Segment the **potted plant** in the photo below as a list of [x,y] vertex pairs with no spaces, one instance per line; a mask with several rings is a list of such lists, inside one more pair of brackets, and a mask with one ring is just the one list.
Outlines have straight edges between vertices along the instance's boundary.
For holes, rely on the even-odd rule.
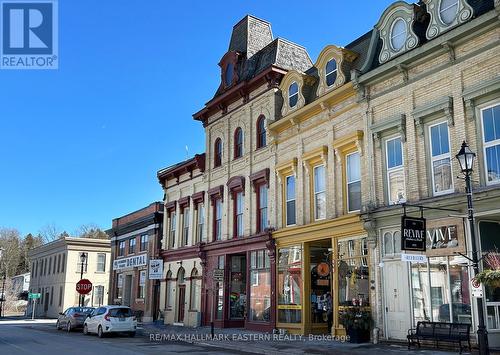
[[483,284],[487,286],[494,287],[500,287],[500,253],[497,251],[490,253],[484,257],[484,264],[485,268],[481,272],[476,275],[476,280]]
[[346,330],[348,336],[349,334],[349,342],[354,343],[361,343],[370,341],[370,331],[372,323],[372,319],[370,311],[364,310],[360,307],[348,307],[344,309],[339,312],[339,321],[344,327]]

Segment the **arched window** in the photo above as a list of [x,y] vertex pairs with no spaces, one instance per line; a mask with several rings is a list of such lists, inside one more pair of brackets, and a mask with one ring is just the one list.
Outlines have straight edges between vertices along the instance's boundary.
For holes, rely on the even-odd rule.
[[182,267],[178,270],[177,277],[177,284],[184,284],[185,282],[185,271],[183,267]]
[[394,21],[390,37],[390,40],[392,48],[397,51],[404,47],[406,41],[407,33],[407,28],[406,23],[403,18],[399,18]]
[[191,273],[191,278],[190,299],[190,310],[199,310],[200,297],[201,293],[201,281],[199,278],[198,269],[194,268]]
[[214,145],[214,167],[217,167],[221,166],[222,158],[222,142],[220,138],[217,138]]
[[289,104],[290,108],[291,108],[295,107],[298,101],[298,86],[297,82],[293,82],[289,87],[288,92]]
[[242,129],[239,127],[235,130],[234,137],[234,159],[236,159],[242,156],[243,154],[243,133]]
[[265,147],[266,145],[266,135],[265,118],[264,116],[260,116],[257,121],[257,148]]
[[327,62],[326,67],[326,82],[327,86],[331,86],[335,83],[337,76],[337,63],[335,59],[332,59]]
[[166,309],[172,309],[173,305],[173,299],[174,297],[173,292],[173,288],[172,273],[170,270],[167,272],[166,279],[167,284],[166,297]]

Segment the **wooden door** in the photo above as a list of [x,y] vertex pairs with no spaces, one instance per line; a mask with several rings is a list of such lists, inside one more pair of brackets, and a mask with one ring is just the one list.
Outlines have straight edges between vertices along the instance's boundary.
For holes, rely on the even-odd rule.
[[177,306],[178,312],[178,320],[179,324],[184,322],[185,304],[185,285],[179,285],[178,288],[178,293],[179,291],[178,298],[178,308]]
[[407,263],[400,261],[388,261],[384,263],[385,309],[387,327],[387,337],[391,339],[406,339],[407,331],[410,327],[410,301],[409,296],[410,292],[409,287]]

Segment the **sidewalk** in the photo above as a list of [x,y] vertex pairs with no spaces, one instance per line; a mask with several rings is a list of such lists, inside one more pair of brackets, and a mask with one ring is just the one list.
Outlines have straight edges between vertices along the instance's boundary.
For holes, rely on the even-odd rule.
[[[375,345],[370,343],[356,344],[319,336],[314,336],[282,335],[272,334],[233,328],[215,329],[215,337],[211,340],[209,327],[192,328],[179,326],[161,325],[150,323],[144,323],[140,332],[152,342],[163,343],[178,341],[194,344],[222,347],[229,350],[260,354],[278,355],[288,354],[367,354],[385,354],[391,353],[408,354],[450,354],[450,352],[430,348],[426,349],[413,349],[408,352],[406,344],[393,344],[383,343]],[[458,353],[457,349],[451,352]]]
[[0,325],[24,324],[54,324],[56,323],[56,319],[50,319],[40,318],[32,320],[30,317],[26,317],[23,315],[18,315],[14,316],[8,316],[0,318]]

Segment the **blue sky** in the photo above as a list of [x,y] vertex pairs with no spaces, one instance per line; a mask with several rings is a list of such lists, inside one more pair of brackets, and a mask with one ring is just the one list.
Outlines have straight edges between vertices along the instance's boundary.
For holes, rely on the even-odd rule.
[[0,70],[0,227],[18,228],[22,233],[36,233],[48,223],[72,234],[81,224],[94,223],[105,229],[110,227],[112,219],[162,199],[163,193],[156,179],[157,170],[186,158],[185,145],[189,147],[190,155],[204,151],[204,132],[200,123],[191,117],[213,96],[220,79],[218,63],[228,47],[232,26],[248,13],[272,22],[273,36],[285,38],[305,46],[314,62],[322,48],[328,44],[345,45],[371,29],[391,1],[381,0],[368,2],[364,0],[314,2],[314,8],[304,1],[222,1],[106,0],[61,0],[59,4],[59,70]]

